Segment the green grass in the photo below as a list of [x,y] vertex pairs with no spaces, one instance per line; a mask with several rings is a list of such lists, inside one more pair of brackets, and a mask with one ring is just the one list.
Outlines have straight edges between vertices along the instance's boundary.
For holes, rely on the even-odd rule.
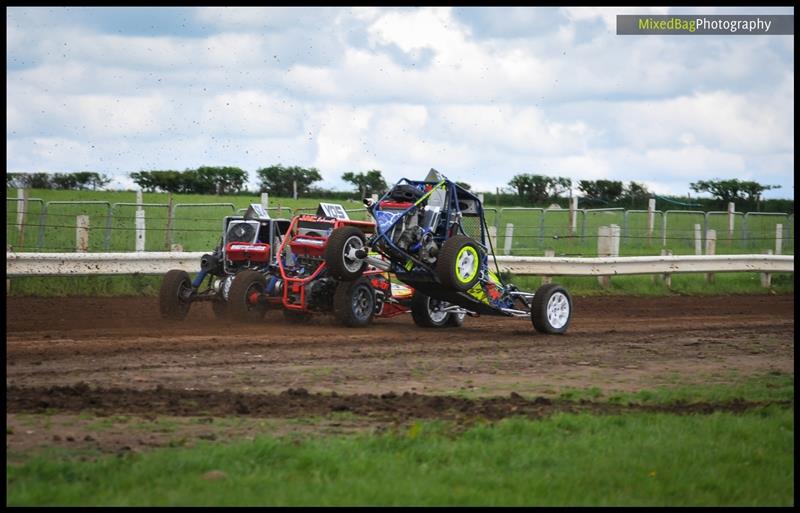
[[[267,436],[228,445],[203,443],[193,448],[167,448],[128,457],[105,457],[93,462],[67,460],[56,453],[35,458],[19,466],[7,465],[7,505],[433,505],[726,506],[787,506],[793,504],[793,410],[773,407],[740,415],[679,416],[662,414],[635,414],[620,416],[560,414],[538,422],[515,417],[492,425],[480,425],[460,434],[445,422],[417,423],[393,433],[284,439]],[[213,469],[225,473],[225,480],[205,481],[202,476]]]
[[[709,384],[701,386],[678,383],[672,386],[664,386],[633,392],[624,392],[612,390],[604,390],[594,387],[583,389],[564,387],[559,390],[561,399],[576,401],[585,399],[597,402],[608,402],[626,404],[662,404],[712,402],[726,402],[738,400],[752,402],[794,401],[794,376],[776,372],[759,375],[742,377],[735,374],[705,378]],[[712,383],[716,379],[723,383]]]

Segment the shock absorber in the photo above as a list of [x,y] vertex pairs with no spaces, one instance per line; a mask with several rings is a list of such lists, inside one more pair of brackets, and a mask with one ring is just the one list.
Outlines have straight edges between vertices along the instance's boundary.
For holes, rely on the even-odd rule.
[[208,272],[204,270],[201,270],[195,278],[193,282],[192,283],[192,287],[195,289],[199,288],[199,287],[205,278],[207,276]]

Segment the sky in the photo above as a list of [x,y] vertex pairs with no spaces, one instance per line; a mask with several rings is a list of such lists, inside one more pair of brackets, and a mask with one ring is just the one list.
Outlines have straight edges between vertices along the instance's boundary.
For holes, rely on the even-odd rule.
[[794,36],[745,35],[616,36],[616,14],[793,14],[793,8],[721,8],[361,7],[7,7],[7,171],[12,172],[56,172],[97,171],[113,178],[110,188],[136,188],[129,173],[157,169],[185,170],[202,166],[237,166],[249,172],[251,188],[257,188],[256,169],[274,165],[316,167],[324,178],[317,186],[347,191],[342,173],[380,169],[389,184],[401,178],[422,179],[431,167],[480,191],[495,191],[520,173],[569,177],[572,181],[606,179],[641,182],[657,194],[686,195],[693,181],[734,178],[782,187],[765,193],[764,198],[794,198]]

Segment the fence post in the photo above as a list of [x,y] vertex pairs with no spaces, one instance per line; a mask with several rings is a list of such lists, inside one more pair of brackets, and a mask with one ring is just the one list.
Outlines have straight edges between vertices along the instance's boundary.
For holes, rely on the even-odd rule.
[[[707,230],[706,234],[705,255],[714,255],[716,246],[716,230]],[[714,273],[710,272],[706,274],[706,280],[709,284],[714,282]]]
[[165,247],[168,252],[173,244],[173,196],[171,191],[168,196],[167,215],[167,220],[165,234]]
[[735,206],[734,202],[728,202],[728,238],[733,239],[735,217],[734,212],[735,214]]
[[648,200],[648,206],[647,220],[648,224],[648,245],[651,244],[652,238],[654,231],[654,223],[655,215],[654,217],[655,205],[655,201],[657,201],[653,198]]
[[493,251],[496,255],[497,247],[497,227],[495,226],[489,226],[488,229],[488,234],[490,239],[491,245]]
[[136,210],[135,214],[136,232],[136,236],[135,249],[138,253],[144,251],[145,247],[145,210]]
[[569,215],[569,236],[575,236],[577,229],[577,213],[578,197],[574,196],[570,198]]
[[[609,226],[602,226],[598,228],[598,256],[602,257],[619,256],[620,227],[613,224]],[[602,287],[607,288],[610,284],[610,276],[598,276],[598,281]]]
[[[660,277],[662,282],[668,287],[666,288],[671,288],[671,273],[662,273]],[[672,251],[662,247],[661,252],[661,256],[672,256]],[[658,282],[659,275],[653,275],[654,282]]]
[[[544,275],[543,274],[541,281],[542,284],[548,284],[552,282],[552,278],[550,276]],[[555,250],[551,250],[547,249],[549,250],[545,250],[544,255],[546,257],[554,257],[555,255]]]
[[265,210],[269,208],[269,195],[267,192],[263,192],[262,194],[261,192],[261,197],[260,202],[262,206],[263,206]]
[[[761,283],[762,287],[766,288],[770,288],[771,286],[771,273],[765,272],[766,273],[761,273]],[[764,251],[764,254],[771,255],[773,254],[773,250],[769,249]]]
[[781,255],[782,253],[783,226],[782,224],[776,224],[776,228],[775,255]]
[[504,255],[510,255],[512,247],[513,232],[514,226],[512,223],[508,223],[506,226],[504,246]]
[[297,200],[297,182],[295,179],[293,182],[293,199]]
[[83,215],[79,215],[76,219],[76,252],[88,252],[89,230],[89,216]]
[[22,200],[17,202],[17,220],[18,238],[17,245],[20,250],[24,248],[25,217],[27,210],[27,204],[28,194],[26,189],[22,188],[17,188],[17,197]]
[[695,255],[702,255],[702,239],[701,224],[694,224],[695,251]]

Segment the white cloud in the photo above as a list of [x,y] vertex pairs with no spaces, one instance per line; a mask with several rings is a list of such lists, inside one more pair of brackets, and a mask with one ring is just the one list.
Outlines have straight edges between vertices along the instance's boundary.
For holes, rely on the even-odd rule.
[[205,164],[236,165],[250,171],[275,163],[319,167],[327,184],[344,188],[339,175],[350,170],[381,168],[388,181],[422,175],[432,166],[487,191],[504,184],[516,173],[533,172],[582,179],[608,178],[640,181],[683,192],[694,179],[735,176],[784,184],[780,196],[793,192],[794,80],[792,37],[620,37],[615,35],[616,14],[665,13],[663,8],[391,8],[242,8],[198,8],[187,22],[205,30],[156,36],[79,25],[62,10],[11,9],[7,18],[7,168],[25,170],[106,169],[121,175],[146,168],[187,168]]

